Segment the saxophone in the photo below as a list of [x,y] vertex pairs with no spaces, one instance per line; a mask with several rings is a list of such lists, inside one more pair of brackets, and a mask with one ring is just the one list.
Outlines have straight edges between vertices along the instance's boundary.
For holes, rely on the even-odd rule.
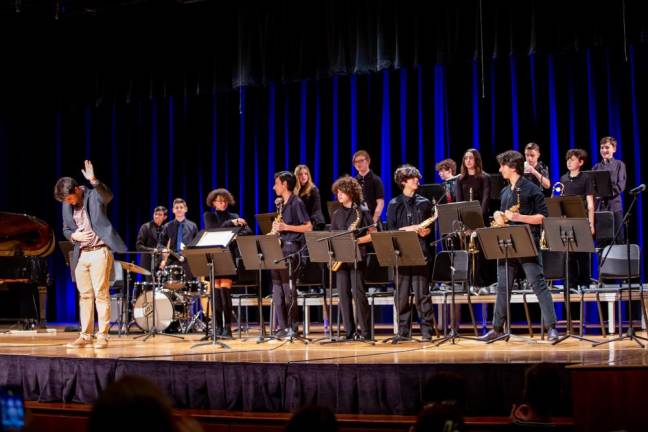
[[420,223],[417,228],[417,231],[427,228],[435,222],[438,217],[438,211],[436,205],[434,208],[434,214],[429,218]]
[[[348,229],[349,231],[354,230],[356,229],[359,224],[361,220],[361,212],[358,206],[355,207],[356,216],[355,220],[349,225]],[[341,267],[343,263],[340,261],[333,261],[331,265],[331,270],[334,272],[338,272]]]
[[278,233],[275,228],[275,223],[279,223],[283,222],[282,212],[283,210],[283,197],[279,197],[275,199],[275,203],[277,210],[277,214],[274,219],[273,224],[273,226],[271,230],[267,235],[274,235],[278,234]]
[[[493,215],[493,220],[491,223],[491,227],[503,227],[508,225],[509,221],[506,217],[504,212],[496,211]],[[514,213],[519,213],[520,207],[520,192],[518,188],[516,188],[517,198],[517,203],[509,208],[509,212],[510,211]]]

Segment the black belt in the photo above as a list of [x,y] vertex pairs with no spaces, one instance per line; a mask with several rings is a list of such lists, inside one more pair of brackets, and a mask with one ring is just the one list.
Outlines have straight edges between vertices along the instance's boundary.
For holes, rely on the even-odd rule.
[[98,250],[107,247],[107,245],[103,244],[105,245],[101,245],[85,247],[81,248],[81,252],[89,252]]

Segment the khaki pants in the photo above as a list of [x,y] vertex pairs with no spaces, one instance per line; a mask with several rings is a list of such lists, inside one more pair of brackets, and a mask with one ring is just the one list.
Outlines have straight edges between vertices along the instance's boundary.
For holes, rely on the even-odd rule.
[[110,275],[113,264],[113,256],[109,249],[105,247],[92,251],[86,252],[82,251],[75,271],[75,278],[80,297],[79,301],[80,311],[81,335],[86,338],[94,336],[94,308],[95,302],[98,316],[98,335],[104,337],[108,336],[110,315],[110,300],[109,285]]

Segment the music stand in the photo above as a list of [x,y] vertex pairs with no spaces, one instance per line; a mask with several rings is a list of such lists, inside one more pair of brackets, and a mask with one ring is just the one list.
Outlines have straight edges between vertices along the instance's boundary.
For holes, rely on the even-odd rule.
[[455,228],[453,227],[454,221],[462,221],[461,214],[464,209],[475,208],[481,213],[481,205],[479,201],[472,200],[474,201],[465,201],[443,204],[439,204],[437,207],[439,216],[438,220],[439,230],[441,235],[456,232]]
[[341,205],[339,201],[335,200],[336,201],[328,201],[327,204],[327,209],[329,217],[329,220],[333,219],[332,218],[333,213],[337,210],[343,206]]
[[549,217],[544,219],[545,238],[550,252],[563,252],[565,260],[565,270],[564,297],[566,306],[567,324],[566,334],[551,344],[556,345],[571,337],[583,341],[594,343],[592,340],[573,334],[572,326],[569,281],[569,255],[573,252],[594,252],[594,244],[588,219],[584,218],[555,218]]
[[562,196],[558,197],[554,197],[546,198],[546,203],[548,211],[548,217],[557,217],[580,218],[587,218],[587,212],[585,206],[584,206],[582,197],[578,196]]
[[488,174],[490,185],[490,195],[489,199],[499,201],[500,199],[501,190],[510,185],[509,181],[504,179],[501,174],[497,173]]
[[229,228],[207,229],[199,232],[194,239],[182,252],[187,261],[192,274],[197,277],[209,277],[211,286],[211,296],[210,296],[212,315],[211,325],[212,341],[192,345],[191,349],[201,346],[210,345],[230,349],[228,345],[217,340],[223,337],[216,334],[216,323],[215,314],[216,296],[215,277],[236,274],[236,267],[229,246],[239,231],[239,227]]
[[610,172],[606,170],[589,170],[583,172],[589,177],[594,193],[595,198],[610,198],[614,195],[611,180]]
[[276,212],[271,212],[273,213],[268,213],[256,214],[255,217],[261,233],[264,235],[270,233],[272,229],[272,225],[277,214]]
[[283,262],[277,263],[273,262],[284,257],[279,243],[278,236],[257,235],[255,236],[242,236],[237,238],[236,241],[241,257],[247,270],[258,270],[258,308],[259,314],[260,334],[257,343],[262,343],[271,340],[279,339],[273,335],[266,335],[263,313],[262,282],[262,270],[284,269],[288,266]]
[[[325,329],[325,337],[312,341],[317,342],[325,341],[330,343],[342,341],[333,337],[332,323],[333,297],[332,264],[335,259],[330,239],[330,232],[313,231],[305,233],[306,245],[309,255],[310,261],[314,263],[327,263],[329,276],[328,291],[328,304],[327,301],[326,289],[324,292],[324,309],[328,308],[329,321],[328,330],[328,336]],[[339,326],[338,328],[338,339],[339,337]]]
[[[399,269],[402,266],[426,266],[427,262],[422,250],[417,233],[413,231],[387,231],[370,233],[379,264],[384,267],[391,266],[395,268],[395,296],[394,300],[398,314],[400,312]],[[397,334],[382,341],[384,343],[391,341],[393,345],[403,341],[411,341],[422,342],[410,336],[401,336],[397,331]],[[411,320],[412,314],[410,311],[410,326],[412,325]]]
[[418,186],[417,193],[431,201],[432,203],[436,203],[440,201],[446,194],[446,187],[442,184],[435,183],[433,184],[423,184]]
[[476,230],[481,247],[487,260],[499,259],[503,259],[505,263],[505,271],[506,301],[507,306],[506,315],[506,332],[501,336],[486,343],[489,344],[500,340],[504,340],[508,341],[512,336],[510,299],[512,284],[509,284],[509,260],[511,259],[538,256],[538,251],[536,245],[528,225],[525,224],[521,225],[512,225],[504,227],[488,228],[483,228]]

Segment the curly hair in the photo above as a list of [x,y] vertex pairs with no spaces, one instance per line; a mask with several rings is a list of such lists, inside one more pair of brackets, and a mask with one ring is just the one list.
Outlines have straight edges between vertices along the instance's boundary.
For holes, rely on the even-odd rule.
[[436,164],[435,169],[436,171],[445,170],[450,170],[453,175],[455,175],[456,171],[456,163],[454,160],[450,159],[445,159]]
[[524,158],[520,152],[512,150],[509,150],[504,152],[497,155],[496,159],[499,165],[503,165],[516,170],[519,175],[523,175],[524,171]]
[[216,198],[220,196],[230,205],[235,205],[235,200],[233,196],[227,189],[223,188],[218,188],[211,191],[208,195],[206,199],[206,203],[208,207],[213,207],[213,203]]
[[332,191],[335,195],[339,191],[343,192],[350,197],[353,203],[359,204],[363,202],[362,188],[359,183],[356,179],[350,176],[346,175],[337,179],[332,186]]
[[422,177],[420,171],[415,167],[409,164],[405,164],[396,169],[393,176],[394,181],[398,186],[402,188],[402,183],[411,178],[415,178],[415,177],[420,179]]

